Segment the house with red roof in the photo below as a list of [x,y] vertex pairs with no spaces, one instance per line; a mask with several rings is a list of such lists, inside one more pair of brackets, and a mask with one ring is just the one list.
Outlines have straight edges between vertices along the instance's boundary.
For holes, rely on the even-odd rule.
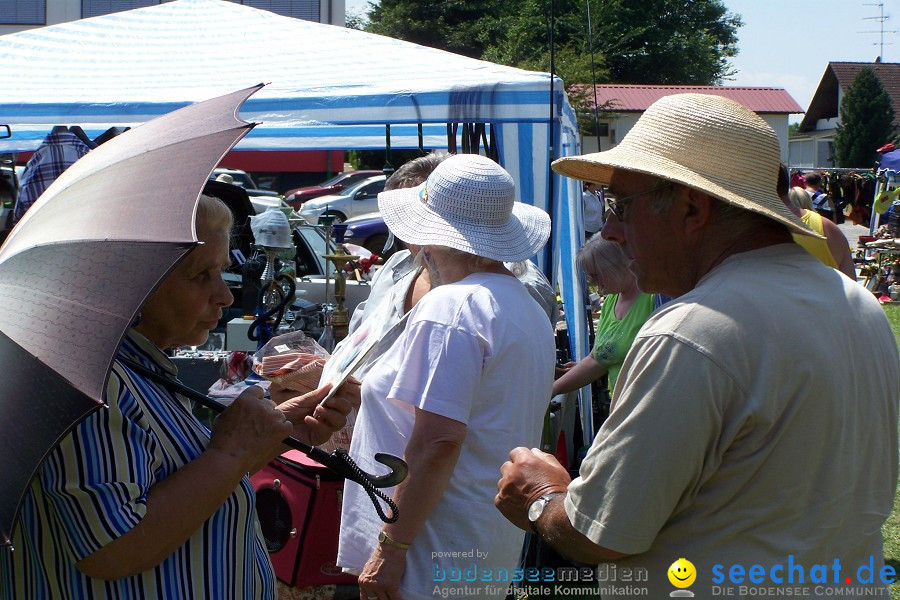
[[783,160],[788,158],[788,122],[790,114],[802,114],[803,110],[786,90],[779,88],[679,85],[643,85],[605,84],[593,86],[573,86],[575,95],[579,98],[572,102],[588,108],[579,110],[579,115],[593,117],[594,105],[598,107],[599,135],[583,136],[583,153],[609,149],[619,143],[651,104],[664,96],[681,93],[697,93],[723,96],[738,102],[753,110],[773,128],[778,137]]
[[[853,82],[860,70],[866,67],[873,69],[893,102],[895,113],[894,126],[900,126],[900,63],[829,62],[803,119],[800,124],[798,134],[791,139],[789,149],[789,164],[793,167],[833,167],[835,163],[833,159],[834,137],[837,125],[840,121],[840,104],[848,88]],[[860,168],[870,168],[872,165],[859,165]]]

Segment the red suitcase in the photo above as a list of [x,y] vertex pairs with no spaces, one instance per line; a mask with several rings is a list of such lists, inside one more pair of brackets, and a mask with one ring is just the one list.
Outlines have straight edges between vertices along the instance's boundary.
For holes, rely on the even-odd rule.
[[296,449],[284,454],[250,477],[257,496],[257,513],[276,576],[287,584],[298,587],[335,584],[356,584],[356,577],[342,573],[336,564],[342,494],[344,480]]

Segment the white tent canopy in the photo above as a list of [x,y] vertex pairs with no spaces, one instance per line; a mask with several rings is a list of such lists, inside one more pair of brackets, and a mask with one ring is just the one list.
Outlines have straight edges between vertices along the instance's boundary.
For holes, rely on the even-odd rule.
[[555,227],[549,250],[536,258],[538,265],[558,279],[577,356],[584,356],[585,324],[580,283],[574,275],[573,258],[583,232],[579,184],[550,173],[551,160],[578,152],[577,124],[560,80],[547,74],[523,71],[368,33],[285,17],[222,0],[178,0],[149,7],[0,36],[0,124],[11,125],[13,137],[0,141],[0,153],[34,150],[55,125],[79,125],[93,138],[112,126],[133,126],[182,106],[263,82],[270,83],[244,105],[240,117],[260,124],[235,148],[239,150],[384,149],[386,125],[390,125],[391,148],[416,148],[421,144],[426,148],[448,148],[447,124],[488,123],[501,164],[515,177],[520,199],[549,211]]

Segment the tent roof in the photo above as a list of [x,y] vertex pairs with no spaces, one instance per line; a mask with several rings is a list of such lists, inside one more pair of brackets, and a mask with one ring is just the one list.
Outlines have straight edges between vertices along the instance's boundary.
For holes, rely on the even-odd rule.
[[[548,121],[550,76],[498,65],[365,32],[285,17],[223,0],[179,0],[154,6],[0,36],[0,122],[13,126],[13,140],[0,140],[0,151],[33,150],[53,125],[79,124],[98,133],[113,125],[134,125],[189,103],[212,97],[264,81],[271,83],[245,104],[241,117],[262,123],[238,148],[296,149],[368,147],[358,139],[373,136],[384,146],[384,123],[506,122]],[[446,141],[445,128],[434,126],[428,132]],[[556,102],[563,102],[562,84],[555,80]],[[343,131],[332,126],[350,124],[359,126]],[[393,146],[415,145],[392,139]]]

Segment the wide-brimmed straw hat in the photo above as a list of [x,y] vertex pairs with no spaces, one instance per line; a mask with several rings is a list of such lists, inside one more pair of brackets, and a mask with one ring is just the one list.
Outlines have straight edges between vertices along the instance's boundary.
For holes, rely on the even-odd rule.
[[440,245],[498,261],[517,261],[531,258],[544,246],[550,235],[550,218],[544,210],[515,201],[515,183],[510,174],[494,161],[480,155],[462,154],[444,159],[421,186],[381,192],[378,197],[379,209],[389,229],[404,242],[419,245]]
[[607,151],[558,159],[551,166],[558,173],[582,180],[608,185],[615,171],[620,170],[646,174],[694,188],[726,202],[763,215],[785,225],[796,233],[819,237],[785,206],[776,191],[780,159],[779,141],[771,127],[755,113],[737,102],[719,96],[689,93],[666,96],[653,103],[644,113],[618,146]]

